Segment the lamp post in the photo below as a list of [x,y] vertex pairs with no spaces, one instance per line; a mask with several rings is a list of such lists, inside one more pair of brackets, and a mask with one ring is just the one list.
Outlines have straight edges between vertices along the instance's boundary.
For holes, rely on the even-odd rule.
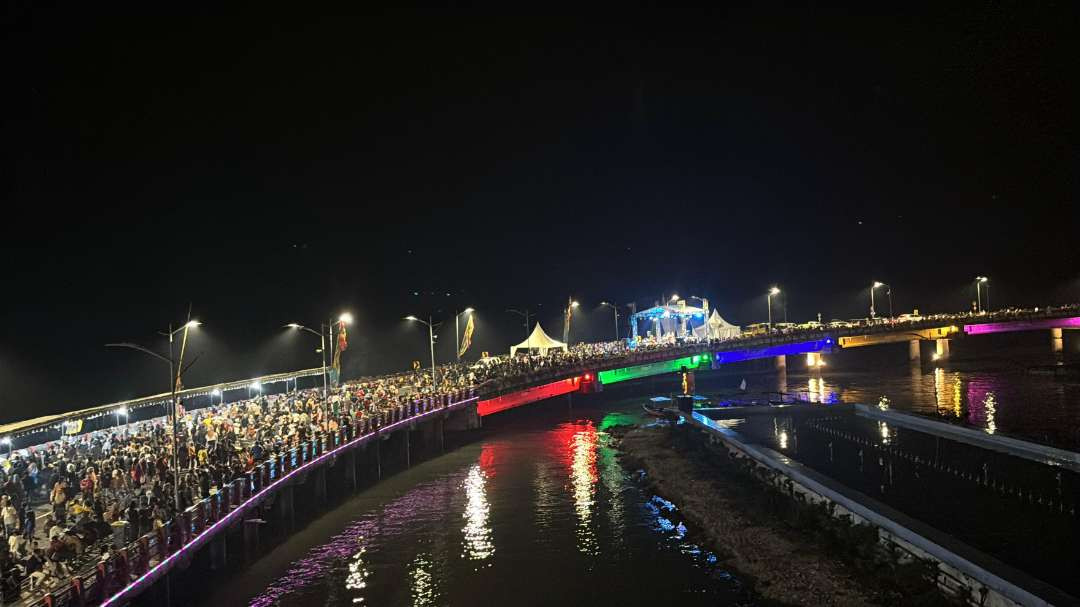
[[463,314],[470,314],[474,312],[474,308],[468,307],[460,312],[455,312],[455,331],[456,359],[459,363],[461,358],[459,318]]
[[523,317],[525,322],[525,328],[526,340],[530,335],[530,327],[529,320],[530,316],[530,312],[527,307],[524,311],[520,310],[512,309],[508,309],[505,311],[516,314]]
[[[338,316],[337,322],[343,325],[351,325],[353,322],[353,316],[348,312],[344,312]],[[335,352],[336,343],[334,339],[334,323],[332,320],[328,323],[329,331],[329,335],[331,344],[332,354]],[[339,375],[336,381],[340,382],[340,367],[338,370]],[[325,399],[325,389],[324,391],[324,401]],[[332,361],[334,360],[332,355]]]
[[223,394],[221,390],[216,388],[211,391],[211,400],[210,404],[213,405],[213,397],[218,395],[219,399],[219,404],[223,405],[223,401],[224,399]]
[[875,318],[874,291],[878,288],[884,287],[887,289],[887,293],[889,305],[889,317],[893,318],[893,312],[891,294],[891,285],[878,281],[873,281],[871,288],[871,300],[870,311],[871,319]]
[[407,320],[423,323],[429,328],[429,340],[431,360],[432,388],[434,392],[437,386],[437,381],[435,364],[434,345],[435,338],[433,321],[429,315],[429,321],[425,321],[414,316],[411,315],[404,318]]
[[323,393],[323,399],[327,399],[328,387],[328,380],[327,375],[325,333],[322,331],[316,331],[306,326],[295,323],[289,323],[286,327],[301,331],[306,331],[320,338],[320,350],[322,363]]
[[618,320],[619,316],[617,307],[615,304],[603,301],[599,305],[604,306],[611,307],[614,313],[615,337],[615,341],[619,340]]
[[[976,312],[985,311],[989,308],[989,292],[988,277],[984,276],[976,276],[975,281],[977,292]],[[981,285],[986,284],[987,298],[987,306],[982,307]]]
[[568,297],[568,302],[567,307],[564,311],[564,341],[569,347],[570,343],[570,322],[572,311],[575,308],[579,307],[579,302],[575,301],[570,297]]
[[115,411],[116,417],[116,422],[118,427],[120,424],[120,416],[123,415],[126,421],[129,414],[126,406],[122,406]]
[[779,288],[774,286],[769,289],[767,296],[768,318],[768,329],[771,334],[772,331],[772,323],[771,304],[771,300],[772,296],[780,294]]
[[186,347],[187,335],[189,329],[198,327],[202,324],[196,320],[190,320],[173,331],[171,323],[167,335],[169,342],[169,353],[168,358],[137,344],[127,342],[106,344],[106,347],[119,347],[137,350],[169,364],[169,368],[171,404],[170,414],[172,426],[172,459],[174,476],[173,483],[174,505],[178,515],[181,508],[179,489],[180,478],[178,433],[177,396],[177,390],[183,372],[182,361],[184,346],[181,350],[181,357],[179,364],[173,357],[173,346],[175,334],[184,331],[183,343]]

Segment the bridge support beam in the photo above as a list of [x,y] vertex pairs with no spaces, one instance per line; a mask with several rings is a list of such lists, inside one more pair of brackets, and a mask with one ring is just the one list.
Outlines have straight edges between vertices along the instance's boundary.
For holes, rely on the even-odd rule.
[[259,549],[259,528],[263,523],[262,519],[246,519],[242,524],[243,529],[244,563],[248,564],[254,561]]
[[950,352],[950,339],[945,338],[935,339],[936,348],[935,355],[935,359],[940,360],[948,359]]
[[915,339],[909,341],[909,351],[908,358],[909,362],[916,363],[921,362],[921,340]]
[[1051,328],[1050,333],[1051,349],[1053,353],[1057,354],[1063,352],[1064,349],[1063,328]]
[[786,355],[779,355],[775,357],[775,368],[780,371],[781,369],[786,370],[787,364]]
[[356,449],[348,451],[341,459],[341,463],[344,467],[343,471],[345,484],[350,492],[354,492],[358,489],[357,474],[357,460]]

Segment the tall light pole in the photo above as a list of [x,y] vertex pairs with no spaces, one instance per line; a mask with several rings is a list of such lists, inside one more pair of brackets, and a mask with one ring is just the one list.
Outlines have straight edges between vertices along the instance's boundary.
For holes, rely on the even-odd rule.
[[[335,360],[333,355],[336,351],[336,342],[334,338],[334,322],[332,319],[328,324],[329,330],[329,334],[331,345],[332,361]],[[348,312],[344,312],[338,316],[337,322],[343,325],[351,325],[353,322],[353,316]],[[336,382],[340,383],[340,360],[338,360],[338,375]]]
[[513,313],[523,317],[525,322],[525,330],[526,340],[530,335],[530,330],[531,328],[529,323],[530,313],[527,307],[524,311],[520,310],[512,309],[507,309],[506,312]]
[[579,307],[579,302],[575,301],[570,297],[568,297],[568,302],[567,307],[564,311],[564,341],[569,347],[570,343],[570,321],[573,309]]
[[474,308],[468,307],[466,309],[460,312],[455,312],[455,331],[456,359],[459,363],[461,358],[460,347],[460,340],[459,317],[463,314],[470,314],[474,312]]
[[173,357],[173,346],[175,334],[184,331],[183,343],[186,347],[188,329],[199,327],[201,322],[194,320],[190,320],[173,331],[171,323],[167,334],[169,341],[169,355],[166,357],[140,345],[128,342],[106,344],[106,347],[119,347],[137,350],[169,364],[169,368],[171,403],[170,414],[172,426],[172,458],[174,477],[173,489],[174,505],[178,515],[181,509],[179,488],[180,478],[180,471],[178,454],[179,450],[177,389],[184,371],[181,358],[180,365]]
[[429,315],[429,321],[425,321],[414,316],[411,315],[404,318],[407,320],[423,323],[429,328],[429,341],[431,357],[431,370],[433,386],[432,385],[433,391],[437,388],[437,381],[435,364],[434,345],[435,338],[433,320]]
[[615,335],[615,341],[619,341],[618,318],[619,318],[618,309],[615,304],[603,301],[599,305],[604,306],[611,307],[614,313]]
[[989,306],[989,286],[987,283],[987,304],[986,308],[982,308],[981,285],[988,282],[988,277],[984,276],[976,276],[975,281],[977,292],[976,313],[981,310],[985,311]]
[[306,331],[320,338],[320,351],[322,358],[323,396],[324,401],[327,397],[328,391],[328,383],[326,359],[326,337],[323,331],[316,331],[306,326],[296,323],[290,323],[284,326],[300,331]]
[[771,300],[772,296],[780,294],[780,290],[775,285],[768,290],[767,296],[768,318],[768,329],[771,334],[772,327]]
[[871,304],[870,309],[871,319],[875,318],[874,291],[878,288],[884,287],[887,289],[887,293],[889,305],[889,317],[893,318],[893,312],[891,294],[891,285],[878,281],[873,281],[871,288]]

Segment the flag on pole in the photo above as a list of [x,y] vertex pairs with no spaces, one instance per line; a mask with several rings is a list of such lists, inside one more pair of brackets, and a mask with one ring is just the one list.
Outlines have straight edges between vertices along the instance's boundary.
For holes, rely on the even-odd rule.
[[340,374],[341,353],[346,350],[348,346],[347,337],[346,325],[344,321],[339,321],[338,323],[337,346],[335,350],[332,365],[335,371]]
[[573,307],[572,304],[572,298],[568,297],[568,301],[565,314],[564,315],[564,321],[563,342],[569,344],[569,337],[570,325]]
[[465,353],[470,346],[474,330],[474,316],[470,314],[464,333],[458,353],[459,358]]

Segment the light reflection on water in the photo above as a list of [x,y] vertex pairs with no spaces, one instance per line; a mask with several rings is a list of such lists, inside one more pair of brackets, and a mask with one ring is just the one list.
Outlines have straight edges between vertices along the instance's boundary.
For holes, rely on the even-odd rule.
[[947,418],[993,434],[999,433],[1075,451],[1080,447],[1080,383],[1056,380],[1052,377],[1029,375],[1017,370],[968,371],[937,367],[924,371],[918,367],[908,368],[890,368],[877,372],[817,371],[809,375],[786,372],[748,377],[748,393],[784,391],[789,387],[809,402],[876,404],[885,399],[891,409]]
[[[395,605],[502,604],[533,605],[599,603],[620,604],[749,605],[740,583],[718,567],[716,556],[693,543],[675,505],[658,498],[650,499],[621,465],[607,435],[598,429],[624,421],[640,421],[640,417],[615,416],[602,423],[603,416],[586,414],[580,420],[538,423],[542,429],[493,433],[490,439],[416,466],[409,474],[428,469],[427,476],[401,489],[404,494],[373,507],[363,505],[345,530],[296,560],[249,603],[261,607],[310,607],[314,605]],[[622,411],[639,411],[639,400],[624,404]],[[366,504],[361,495],[338,510]]]
[[462,516],[466,519],[466,524],[462,531],[464,535],[464,555],[467,559],[475,561],[485,560],[492,556],[495,550],[492,538],[492,531],[489,525],[490,506],[488,502],[485,490],[485,476],[480,464],[471,467],[463,483],[466,496],[466,506]]

